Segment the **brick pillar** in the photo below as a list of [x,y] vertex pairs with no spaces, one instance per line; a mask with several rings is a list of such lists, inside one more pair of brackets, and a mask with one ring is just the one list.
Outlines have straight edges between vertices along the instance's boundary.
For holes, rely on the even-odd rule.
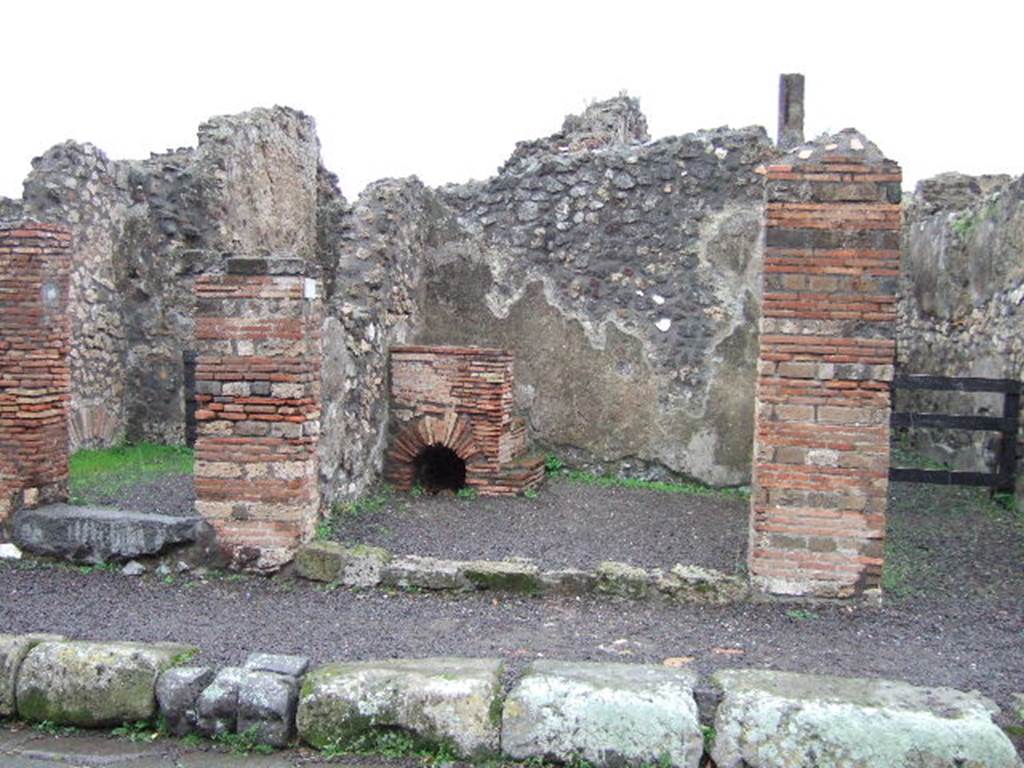
[[755,586],[769,593],[843,598],[880,589],[888,482],[890,390],[895,357],[896,295],[899,271],[901,169],[853,130],[800,146],[767,171],[766,231],[751,524],[750,573]]
[[290,560],[300,542],[310,539],[320,511],[317,456],[319,428],[322,305],[317,281],[307,277],[303,260],[231,258],[227,264],[227,274],[198,278],[195,288],[197,300],[195,337],[198,353],[195,374],[197,438],[196,443],[196,509],[217,531],[218,541],[234,567],[258,571],[272,571]]
[[66,500],[68,476],[68,412],[70,397],[69,357],[71,332],[68,305],[70,232],[60,227],[30,222],[13,224],[0,222],[0,524],[19,507]]

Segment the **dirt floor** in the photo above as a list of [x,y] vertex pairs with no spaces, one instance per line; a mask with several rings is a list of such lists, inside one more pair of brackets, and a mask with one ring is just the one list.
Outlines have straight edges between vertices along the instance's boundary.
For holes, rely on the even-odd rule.
[[368,503],[337,515],[333,537],[343,542],[380,545],[395,553],[424,555],[452,559],[501,559],[523,557],[534,559],[545,568],[575,567],[592,569],[603,560],[621,560],[638,566],[671,568],[676,563],[696,564],[733,573],[742,568],[746,558],[748,501],[734,496],[689,494],[586,485],[566,480],[550,481],[535,498],[461,498],[449,492],[434,495],[380,494]]
[[[886,602],[879,608],[833,604],[749,603],[717,607],[628,602],[607,598],[516,597],[496,594],[412,594],[327,588],[280,575],[274,579],[192,572],[174,577],[123,577],[118,572],[25,562],[0,562],[0,632],[47,631],[94,639],[173,640],[198,644],[210,663],[239,662],[252,650],[308,654],[316,660],[442,655],[503,656],[514,668],[539,657],[662,663],[667,657],[700,671],[741,666],[902,679],[917,684],[980,690],[1008,708],[1013,693],[1024,689],[1024,521],[992,503],[983,491],[897,484],[892,492]],[[743,535],[707,534],[717,500],[672,496],[656,514],[662,526],[672,504],[694,509],[694,530],[675,539],[697,554],[700,541],[713,542],[719,554],[704,563],[735,557],[728,542],[742,542]],[[631,525],[638,526],[642,509],[658,510],[661,499],[638,491],[607,492],[556,485],[541,495],[554,499],[591,498],[589,509],[632,510]],[[602,535],[588,534],[584,540],[602,543],[600,555],[628,559],[641,551],[619,526]],[[408,503],[414,518],[456,502],[426,498]],[[491,509],[491,502],[466,500],[459,515]],[[529,509],[534,521],[543,512],[511,499],[494,509]],[[741,504],[730,501],[723,506],[742,528]],[[584,554],[578,543],[563,541],[557,552]],[[516,536],[527,539],[533,529],[525,525]],[[538,554],[527,548],[516,554]]]

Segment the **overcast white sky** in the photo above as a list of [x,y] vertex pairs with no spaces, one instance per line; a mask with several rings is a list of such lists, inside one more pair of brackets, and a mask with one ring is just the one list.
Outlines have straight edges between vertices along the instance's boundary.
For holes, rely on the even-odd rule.
[[32,157],[68,138],[95,143],[114,158],[137,158],[168,148],[195,144],[195,127],[208,116],[276,103],[300,108],[316,118],[325,161],[351,199],[372,179],[415,174],[430,184],[489,177],[519,141],[557,131],[564,115],[623,90],[639,97],[654,138],[722,125],[764,124],[775,137],[778,73],[800,71],[807,76],[807,134],[856,126],[903,166],[908,185],[941,171],[1024,173],[1023,4],[1018,0],[958,2],[669,2],[544,1],[396,2],[217,1],[66,2],[27,0],[4,5],[0,57],[5,82],[0,111],[0,195],[18,197]]

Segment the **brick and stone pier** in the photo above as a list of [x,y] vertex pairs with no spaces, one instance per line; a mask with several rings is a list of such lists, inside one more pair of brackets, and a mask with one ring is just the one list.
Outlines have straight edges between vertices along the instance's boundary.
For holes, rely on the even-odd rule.
[[70,399],[69,359],[71,332],[68,307],[70,233],[62,227],[31,222],[0,223],[0,525],[18,509],[67,499],[68,467],[68,411]]
[[231,258],[224,275],[205,276],[196,281],[196,422],[196,509],[216,530],[220,544],[234,567],[269,572],[289,561],[298,545],[311,537],[320,511],[317,453],[320,420],[320,384],[322,307],[318,282],[306,276],[306,263],[298,259]]
[[896,300],[900,253],[900,169],[857,132],[850,130],[798,147],[768,169],[763,303],[758,371],[754,475],[751,521],[750,572],[754,586],[773,594],[838,597],[876,592],[880,589],[888,482],[890,391],[895,356]]

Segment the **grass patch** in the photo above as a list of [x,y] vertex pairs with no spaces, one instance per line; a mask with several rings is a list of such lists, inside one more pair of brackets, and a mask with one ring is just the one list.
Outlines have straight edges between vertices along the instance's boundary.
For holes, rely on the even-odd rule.
[[193,475],[194,458],[192,449],[185,446],[174,446],[149,443],[141,443],[104,449],[76,451],[70,458],[69,496],[72,503],[87,503],[107,497],[129,486],[158,479],[166,476]]
[[336,502],[331,508],[330,514],[317,524],[315,534],[317,540],[325,541],[333,539],[337,531],[346,518],[357,518],[383,511],[394,498],[394,489],[387,484],[380,486],[377,490],[352,501],[342,502]]

